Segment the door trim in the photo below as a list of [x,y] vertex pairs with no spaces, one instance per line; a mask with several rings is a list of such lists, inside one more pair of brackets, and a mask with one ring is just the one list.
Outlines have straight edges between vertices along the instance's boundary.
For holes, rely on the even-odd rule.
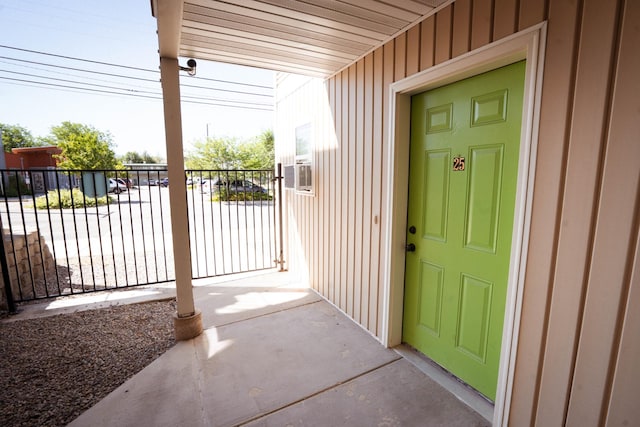
[[522,123],[513,234],[498,381],[493,420],[493,426],[508,425],[509,405],[511,399],[520,321],[531,216],[531,205],[534,181],[544,57],[546,37],[546,22],[537,25],[404,79],[390,85],[389,100],[389,129],[385,168],[383,176],[386,189],[384,204],[382,232],[385,237],[382,247],[383,270],[382,275],[383,287],[382,341],[388,348],[401,344],[405,264],[406,223],[408,200],[411,95],[461,80],[525,59],[526,65]]

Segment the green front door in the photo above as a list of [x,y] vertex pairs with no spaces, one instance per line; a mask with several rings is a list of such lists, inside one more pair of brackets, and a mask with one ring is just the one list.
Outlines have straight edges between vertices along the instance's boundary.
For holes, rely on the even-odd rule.
[[492,400],[495,399],[511,248],[519,152],[525,66],[523,61],[417,95],[412,97],[410,177],[403,331],[403,341],[417,349]]

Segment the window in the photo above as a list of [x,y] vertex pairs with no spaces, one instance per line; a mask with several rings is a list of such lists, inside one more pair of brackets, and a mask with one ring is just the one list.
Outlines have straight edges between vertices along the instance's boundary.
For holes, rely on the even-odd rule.
[[311,124],[309,123],[299,126],[295,130],[296,149],[295,166],[295,173],[296,191],[311,194],[313,193],[313,151],[311,133]]

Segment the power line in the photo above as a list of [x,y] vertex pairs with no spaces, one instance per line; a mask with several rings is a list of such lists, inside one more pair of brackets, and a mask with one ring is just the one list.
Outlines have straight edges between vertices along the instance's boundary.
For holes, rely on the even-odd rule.
[[226,89],[214,88],[203,86],[193,85],[182,83],[180,85],[181,87],[185,87],[201,89],[217,91],[220,91],[230,93],[243,94],[247,95],[264,97],[273,98],[273,96],[268,94],[263,94],[251,92],[241,91]]
[[[156,84],[160,83],[158,79],[151,79],[112,73],[103,72],[92,70],[88,70],[80,68],[63,66],[61,65],[45,63],[41,62],[3,56],[0,56],[0,59],[4,59],[38,65],[62,69],[106,76],[140,81],[151,82]],[[224,92],[250,95],[253,96],[268,97],[272,97],[272,95],[250,92],[202,86],[186,84],[181,84],[181,86],[200,89]]]
[[[159,74],[158,70],[147,69],[143,68],[129,66],[98,61],[56,54],[9,46],[4,45],[0,45],[0,48],[2,48],[43,55],[60,58],[96,64],[122,68],[145,72],[149,72]],[[260,85],[248,83],[244,83],[225,80],[216,79],[200,77],[196,77],[196,79],[210,81],[246,86],[273,90],[273,86]]]
[[[45,76],[28,73],[20,72],[21,75],[40,78],[72,83],[99,86],[103,86],[96,83],[89,83],[57,78],[48,76]],[[193,85],[184,85],[180,85],[185,87],[210,90],[229,93],[236,93],[254,96],[267,96],[269,95],[256,94],[249,92],[237,91],[204,87]],[[84,78],[84,77],[67,73],[62,73],[43,69],[35,67],[30,67],[22,65],[21,66],[38,70],[50,73],[54,73],[73,77]],[[223,101],[248,103],[258,105],[269,105],[264,103],[257,103],[246,101],[223,100]],[[117,87],[105,86],[103,87],[124,90],[129,90],[131,89]],[[108,83],[113,83],[118,84],[118,83],[107,80],[96,79],[96,81],[100,81]],[[204,100],[208,99],[217,100],[221,100],[220,98],[198,97]],[[0,71],[10,73],[15,73],[15,71],[5,70],[0,70]],[[0,61],[2,63],[11,65],[13,64],[5,61]],[[160,93],[154,92],[152,93],[160,95]],[[185,98],[190,96],[185,94]],[[145,79],[141,79],[141,81],[146,81]],[[154,81],[153,83],[159,83]]]
[[158,73],[157,70],[146,69],[142,68],[110,63],[99,61],[92,60],[73,57],[38,51],[27,49],[8,46],[4,45],[0,45],[0,49],[1,48],[9,49],[18,51],[31,53],[48,56],[78,61],[96,64],[116,67],[134,70],[147,72]]
[[[56,91],[68,93],[87,94],[86,89],[84,89],[85,91],[81,90],[65,89],[52,87],[49,85],[43,87],[41,83],[35,84],[31,84],[18,82],[4,81],[0,81],[0,84],[10,85],[17,86],[26,87]],[[117,97],[117,95],[95,93],[93,96],[104,96],[108,97],[110,96]]]
[[[263,103],[247,101],[235,100],[218,98],[202,97],[193,95],[183,94],[180,99],[190,99],[206,101],[226,102],[247,105],[262,106],[267,107],[271,107],[274,105],[267,103]],[[268,108],[271,109],[273,108]]]
[[1,59],[5,59],[39,65],[47,66],[69,70],[89,73],[109,76],[129,79],[143,81],[158,83],[160,81],[157,79],[150,79],[138,77],[124,75],[111,73],[102,72],[93,70],[87,70],[79,68],[73,67],[62,66],[62,65],[51,64],[23,59],[0,56]]
[[[5,7],[22,12],[43,15],[49,17],[51,13],[41,10],[43,7],[53,9],[64,13],[69,12],[82,17],[92,16],[98,18],[102,21],[107,20],[119,23],[124,22],[128,23],[132,25],[139,26],[144,23],[140,20],[132,20],[125,17],[117,16],[119,17],[92,13],[87,13],[84,11],[62,7],[57,5],[46,3],[35,2],[26,0],[22,0],[20,6],[25,6],[25,3],[30,4],[37,7],[37,9],[24,8],[6,5]],[[70,17],[66,15],[58,15],[55,17],[62,19],[69,19]],[[93,21],[80,21],[80,22],[92,24],[95,22]]]
[[[163,98],[159,96],[151,96],[139,94],[123,92],[118,92],[96,89],[87,88],[58,84],[41,82],[29,80],[4,77],[0,76],[0,80],[6,80],[14,82],[41,85],[47,88],[51,87],[69,89],[101,94],[118,95],[149,99],[158,100],[162,100]],[[207,105],[234,108],[247,109],[265,111],[272,111],[272,108],[263,108],[248,106],[233,105],[198,101],[185,100],[181,102],[193,104]],[[237,101],[222,101],[225,102],[239,102]]]
[[192,76],[194,77],[189,77],[196,80],[200,80],[218,82],[246,86],[267,89],[272,90],[275,88],[272,86],[261,85],[249,83],[241,83],[237,82],[218,79],[209,78],[196,76]]
[[[134,88],[128,88],[90,83],[73,80],[63,79],[28,73],[21,73],[22,75],[37,78],[67,83],[78,84],[100,88],[143,94],[148,94],[162,97],[162,94],[158,92],[142,90]],[[260,106],[269,106],[271,104],[246,101],[226,99],[205,97],[184,94],[180,97],[186,99],[193,99],[207,101],[227,102],[241,104]],[[11,71],[0,69],[0,72],[11,73]],[[41,84],[49,84],[45,82],[37,82]]]
[[[97,87],[103,88],[142,93],[152,94],[157,95],[161,95],[157,92],[153,92],[136,89],[123,88],[114,86],[104,85],[93,83],[87,83],[73,80],[63,79],[52,77],[43,76],[35,74],[25,73],[19,73],[23,76],[33,77],[38,78],[61,82],[79,84]],[[0,69],[0,72],[11,73],[11,71]],[[47,84],[46,82],[42,82],[42,84]]]
[[[45,68],[20,64],[4,60],[0,60],[0,64],[4,64],[21,67],[27,69],[41,71],[50,74],[52,74],[73,77],[84,79],[88,77],[66,72],[51,70]],[[91,78],[93,82],[94,81],[108,83],[116,83],[111,80],[97,78],[92,76]],[[20,74],[27,74],[20,71],[12,71],[13,73]],[[154,83],[158,83],[156,80]]]

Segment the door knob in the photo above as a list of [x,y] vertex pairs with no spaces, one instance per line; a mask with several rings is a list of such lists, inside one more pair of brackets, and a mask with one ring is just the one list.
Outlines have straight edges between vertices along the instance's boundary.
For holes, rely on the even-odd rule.
[[407,252],[415,252],[416,248],[415,244],[411,243],[410,243],[405,246]]
[[410,226],[409,229],[409,233],[414,234],[416,233],[416,227],[414,226]]

